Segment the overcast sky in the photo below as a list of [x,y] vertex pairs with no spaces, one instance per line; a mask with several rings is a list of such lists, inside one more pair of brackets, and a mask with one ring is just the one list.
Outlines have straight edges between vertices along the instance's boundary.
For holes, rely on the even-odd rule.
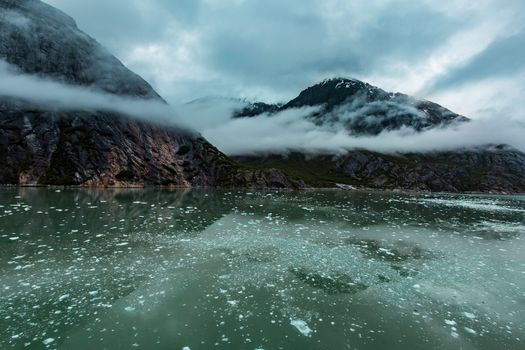
[[177,104],[205,96],[232,96],[274,102],[287,100],[296,96],[300,90],[327,77],[341,76],[358,78],[388,90],[399,91],[433,100],[470,117],[494,117],[500,115],[525,120],[525,0],[214,0],[45,0],[50,4],[61,9],[76,19],[79,27],[102,43],[130,68],[145,78],[171,103]]

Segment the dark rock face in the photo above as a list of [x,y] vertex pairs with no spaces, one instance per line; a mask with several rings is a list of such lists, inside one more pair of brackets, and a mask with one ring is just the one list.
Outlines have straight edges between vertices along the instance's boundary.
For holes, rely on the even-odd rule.
[[356,183],[366,183],[368,187],[376,188],[405,189],[444,192],[525,192],[525,155],[521,152],[504,148],[499,148],[468,150],[462,150],[451,152],[439,152],[424,154],[384,155],[358,151],[352,152],[337,160],[335,167]]
[[[291,187],[295,185],[275,169],[255,174],[237,165],[196,133],[178,128],[162,126],[129,118],[118,113],[73,111],[53,111],[31,103],[0,96],[0,183],[18,185],[130,186],[158,185],[171,186],[202,186]],[[163,101],[147,82],[129,70],[95,41],[77,28],[75,21],[63,13],[37,0],[0,0],[0,59],[10,64],[23,73],[72,85],[89,87],[95,90],[131,98]]]
[[34,185],[132,186],[139,185],[209,186],[217,184],[218,174],[225,168],[233,166],[231,161],[202,138],[181,130],[164,128],[138,121],[114,114],[101,112],[93,113],[80,112],[60,113],[27,110],[18,108],[10,109],[3,103],[0,128],[0,161],[5,165],[0,173],[0,183],[7,184]]
[[443,192],[474,192],[525,193],[525,154],[506,147],[494,147],[484,149],[462,150],[451,152],[439,152],[423,154],[410,154],[396,155],[382,154],[366,151],[352,151],[342,156],[321,155],[315,156],[306,156],[297,152],[287,156],[276,155],[261,157],[237,157],[236,160],[247,165],[271,166],[298,177],[305,178],[307,185],[317,187],[334,186],[338,183],[351,185],[360,188],[413,190]]

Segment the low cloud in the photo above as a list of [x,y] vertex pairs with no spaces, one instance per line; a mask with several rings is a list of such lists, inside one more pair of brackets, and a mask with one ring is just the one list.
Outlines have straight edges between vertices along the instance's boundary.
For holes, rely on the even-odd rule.
[[[449,128],[438,128],[419,133],[407,128],[395,131],[384,132],[376,136],[350,136],[341,123],[320,126],[315,124],[307,117],[319,109],[315,107],[287,110],[274,115],[264,115],[253,118],[231,119],[232,112],[246,105],[245,101],[225,98],[211,98],[196,100],[188,104],[174,107],[179,113],[161,100],[137,99],[109,94],[89,87],[74,86],[32,75],[22,74],[12,66],[0,60],[0,96],[18,99],[48,110],[67,111],[71,110],[94,111],[106,111],[118,113],[142,120],[199,131],[212,143],[228,155],[239,155],[299,152],[310,153],[341,154],[353,149],[366,149],[381,152],[425,152],[449,150],[493,144],[508,144],[525,152],[525,123],[508,118],[481,118]],[[337,116],[342,123],[355,116],[356,111],[348,113],[342,108]],[[365,107],[356,105],[354,109],[361,112]]]
[[161,100],[143,99],[113,95],[93,88],[66,84],[61,82],[42,78],[35,75],[22,74],[13,66],[0,59],[0,96],[22,100],[46,110],[67,111],[81,110],[86,111],[105,111],[118,113],[142,120],[187,128],[171,107]]
[[20,13],[16,11],[10,10],[5,10],[7,11],[2,11],[2,13],[0,13],[0,20],[2,21],[6,21],[11,24],[21,29],[25,29],[29,27],[31,23],[31,20]]
[[[491,119],[480,119],[446,128],[437,128],[422,132],[418,132],[407,128],[395,131],[384,132],[376,136],[350,136],[341,124],[322,126],[316,125],[306,117],[317,111],[315,107],[297,109],[290,109],[274,115],[264,115],[252,118],[231,119],[232,110],[222,109],[221,114],[213,113],[214,123],[208,126],[204,123],[200,126],[194,124],[207,139],[228,155],[283,154],[295,151],[311,154],[342,154],[353,149],[365,149],[385,153],[395,153],[445,151],[489,145],[507,144],[525,152],[525,123],[502,118],[497,120]],[[187,106],[186,118],[196,117]],[[215,110],[209,106],[210,111]]]

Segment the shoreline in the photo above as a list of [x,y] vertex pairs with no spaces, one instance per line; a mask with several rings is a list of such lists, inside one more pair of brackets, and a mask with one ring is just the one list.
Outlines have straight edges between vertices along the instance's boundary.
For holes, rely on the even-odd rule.
[[295,192],[328,191],[355,192],[384,193],[443,195],[501,195],[516,196],[525,195],[525,192],[484,191],[447,192],[407,189],[397,189],[359,188],[344,188],[339,186],[329,187],[315,187],[293,188],[263,187],[265,188],[250,187],[212,186],[172,186],[150,185],[109,186],[55,185],[22,185],[0,184],[0,189],[37,189],[60,190],[64,189],[106,190],[148,190],[152,189],[161,190],[233,190],[256,191],[272,191]]

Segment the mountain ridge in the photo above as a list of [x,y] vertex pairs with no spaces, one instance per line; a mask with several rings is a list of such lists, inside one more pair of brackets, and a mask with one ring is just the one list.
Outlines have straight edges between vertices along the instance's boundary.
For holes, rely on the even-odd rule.
[[274,114],[291,109],[320,106],[319,111],[312,113],[308,118],[318,125],[322,125],[327,123],[340,124],[352,135],[377,135],[384,131],[398,130],[404,127],[412,128],[417,131],[423,131],[438,127],[445,127],[469,121],[469,119],[453,112],[442,106],[427,100],[419,100],[406,94],[387,92],[382,89],[356,79],[340,78],[328,78],[303,90],[297,97],[282,105],[254,102],[242,109],[234,112],[233,118],[254,117],[263,114]]
[[[289,158],[277,155],[229,158],[197,133],[173,126],[160,125],[148,118],[148,112],[140,112],[142,118],[133,118],[116,111],[49,108],[5,95],[0,97],[0,162],[4,165],[0,170],[0,184],[24,186],[140,187],[145,186],[172,186],[183,187],[208,186],[276,188],[333,187],[343,183],[360,188],[442,191],[525,192],[525,154],[502,146],[449,152],[386,154],[355,149],[342,155],[309,155],[293,153]],[[96,41],[78,29],[73,19],[39,0],[0,0],[0,60],[17,67],[17,73],[90,89],[137,100],[165,102],[145,80],[127,68]],[[280,111],[311,106],[320,107],[306,117],[319,127],[343,128],[351,137],[378,135],[382,132],[410,128],[417,132],[438,128],[446,128],[469,120],[433,102],[418,100],[404,94],[390,93],[354,79],[329,79],[304,90],[294,99],[282,105],[256,104],[236,117],[259,118],[260,112],[278,115]]]
[[[291,188],[301,186],[301,182],[289,179],[276,170],[268,169],[250,170],[236,164],[197,133],[173,126],[160,125],[154,121],[148,122],[147,112],[140,120],[115,112],[48,108],[7,96],[0,96],[0,160],[4,166],[0,171],[0,183],[24,186],[63,185],[97,187],[176,186],[187,187],[198,186],[281,187]],[[90,36],[79,30],[74,20],[60,11],[38,0],[0,0],[0,59],[17,68],[16,74],[23,74],[69,85],[84,87],[110,94],[141,100],[165,102],[144,79],[131,71]]]
[[[304,179],[307,185],[314,187],[334,187],[342,185],[354,188],[455,192],[525,193],[525,153],[505,145],[487,145],[478,147],[443,151],[409,152],[376,152],[364,149],[352,149],[343,154],[313,153],[291,149],[280,152],[266,152],[255,155],[249,153],[232,157],[242,164],[254,167],[274,167],[288,174]],[[298,96],[282,106],[274,106],[257,114],[265,104],[253,104],[233,113],[232,118],[257,118],[266,114],[278,119],[280,113],[294,108],[319,107],[317,111],[305,117],[321,129],[338,130],[344,129],[350,137],[375,136],[380,141],[382,132],[400,130],[404,128],[419,133],[433,129],[446,129],[471,120],[430,101],[416,99],[402,93],[391,93],[355,79],[332,78],[313,85],[303,90]]]

